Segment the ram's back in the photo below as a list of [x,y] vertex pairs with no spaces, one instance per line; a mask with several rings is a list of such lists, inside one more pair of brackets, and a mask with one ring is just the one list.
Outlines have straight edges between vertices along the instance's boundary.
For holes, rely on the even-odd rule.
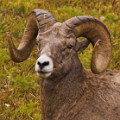
[[[89,71],[87,72],[89,73],[87,77],[89,88],[88,92],[87,90],[83,98],[79,101],[77,106],[79,106],[79,110],[78,110],[76,118],[73,120],[120,120],[120,74],[119,72],[107,70],[107,71],[99,75],[96,75],[92,73]],[[93,77],[94,76],[96,77]]]

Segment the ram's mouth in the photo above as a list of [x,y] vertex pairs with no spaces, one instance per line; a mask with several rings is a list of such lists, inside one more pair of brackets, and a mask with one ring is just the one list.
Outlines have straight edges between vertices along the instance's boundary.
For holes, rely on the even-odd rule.
[[50,72],[38,71],[39,74],[46,74],[50,73]]
[[47,77],[51,75],[51,72],[41,71],[37,71],[37,75],[43,77]]

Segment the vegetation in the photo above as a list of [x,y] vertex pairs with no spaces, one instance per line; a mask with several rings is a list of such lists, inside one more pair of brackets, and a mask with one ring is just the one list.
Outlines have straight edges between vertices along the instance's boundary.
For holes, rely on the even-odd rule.
[[[10,60],[9,56],[8,45],[6,36],[6,32],[9,31],[13,37],[16,46],[18,45],[24,30],[27,20],[28,15],[30,11],[36,8],[44,9],[51,12],[55,16],[56,20],[61,22],[74,16],[81,15],[88,15],[93,16],[99,19],[105,23],[109,30],[111,34],[113,42],[114,47],[112,60],[110,65],[110,69],[120,70],[120,6],[120,0],[92,0],[94,1],[88,0],[8,0],[0,0],[0,120],[40,120],[41,116],[40,111],[40,92],[39,83],[40,79],[36,75],[34,68],[35,62],[37,58],[37,51],[35,46],[34,50],[28,60],[22,63],[15,63]],[[92,46],[89,46],[85,51],[79,54],[81,60],[86,68],[89,68],[92,49]]]

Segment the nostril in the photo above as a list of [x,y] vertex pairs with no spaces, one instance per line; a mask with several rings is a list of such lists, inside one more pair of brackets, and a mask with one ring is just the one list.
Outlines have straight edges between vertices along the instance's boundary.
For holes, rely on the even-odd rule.
[[37,63],[41,69],[46,66],[49,65],[49,61],[44,61],[46,62],[41,63],[38,61]]
[[45,61],[47,62],[43,62],[43,66],[45,66],[49,65],[49,61]]
[[41,64],[38,60],[37,64],[40,66],[41,66]]

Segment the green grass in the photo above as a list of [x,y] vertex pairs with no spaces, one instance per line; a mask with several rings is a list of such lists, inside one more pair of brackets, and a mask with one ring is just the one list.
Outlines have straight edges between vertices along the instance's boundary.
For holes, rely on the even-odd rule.
[[[112,1],[108,1],[100,0],[102,1],[94,0],[93,1],[89,0],[36,0],[0,0],[0,120],[40,120],[41,116],[40,107],[40,92],[39,83],[40,81],[35,72],[34,69],[35,62],[37,58],[37,54],[36,45],[29,59],[24,62],[18,64],[11,61],[9,57],[8,45],[6,35],[6,31],[10,32],[13,37],[16,46],[18,45],[23,33],[25,26],[26,26],[27,18],[30,12],[31,11],[36,8],[44,9],[49,11],[55,16],[56,20],[61,22],[74,16],[83,15],[87,15],[96,17],[99,19],[104,18],[103,22],[105,23],[109,30],[111,34],[114,48],[111,63],[109,68],[115,70],[120,70],[120,6],[120,1],[110,0]],[[86,68],[90,68],[90,62],[92,50],[91,44],[85,51],[79,54],[80,58],[82,62]],[[5,105],[7,104],[11,105],[8,107]]]

